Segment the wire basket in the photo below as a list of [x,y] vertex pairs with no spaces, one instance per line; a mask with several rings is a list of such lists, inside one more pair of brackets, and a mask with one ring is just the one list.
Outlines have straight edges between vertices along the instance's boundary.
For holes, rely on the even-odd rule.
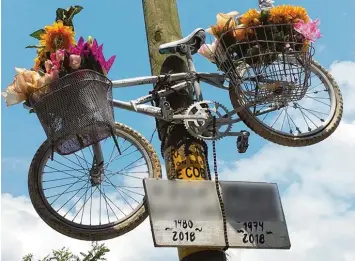
[[302,35],[294,30],[293,24],[272,24],[241,28],[236,26],[231,28],[221,35],[216,45],[215,58],[216,63],[220,70],[224,71],[227,77],[230,82],[230,86],[234,87],[242,104],[249,105],[272,103],[285,103],[302,99],[311,83],[310,74],[310,66],[312,57],[314,53],[314,49],[311,43],[307,42]]
[[39,119],[48,139],[53,145],[55,151],[62,155],[68,155],[102,140],[113,134],[114,122],[114,117],[112,97],[112,82],[103,75],[91,70],[80,70],[67,75],[45,86],[32,94],[29,99],[30,103]]

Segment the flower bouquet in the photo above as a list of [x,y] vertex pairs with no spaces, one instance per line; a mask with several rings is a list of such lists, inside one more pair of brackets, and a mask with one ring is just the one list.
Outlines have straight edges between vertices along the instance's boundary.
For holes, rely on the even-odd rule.
[[30,112],[36,113],[48,138],[52,143],[58,153],[63,155],[72,153],[101,140],[111,135],[114,125],[112,98],[112,82],[106,77],[115,59],[115,55],[106,61],[103,54],[103,45],[99,45],[96,40],[89,36],[86,41],[81,36],[76,44],[72,18],[84,8],[80,6],[72,6],[67,9],[58,8],[56,12],[57,16],[53,24],[36,31],[30,35],[39,40],[39,45],[30,45],[25,48],[37,48],[37,56],[34,60],[34,67],[30,70],[15,68],[17,73],[12,84],[2,93],[8,106],[24,102],[24,106],[30,108]]
[[241,15],[237,12],[231,12],[226,14],[220,13],[217,16],[217,21],[216,25],[212,26],[206,31],[213,35],[217,38],[212,45],[206,45],[201,48],[199,52],[211,61],[221,65],[225,62],[226,58],[232,58],[234,62],[242,61],[253,67],[258,67],[272,63],[276,59],[278,55],[287,53],[292,54],[304,54],[309,51],[310,43],[314,41],[321,36],[320,32],[318,28],[319,20],[311,21],[304,7],[285,5],[281,5],[265,10],[259,11],[255,9],[251,9]]

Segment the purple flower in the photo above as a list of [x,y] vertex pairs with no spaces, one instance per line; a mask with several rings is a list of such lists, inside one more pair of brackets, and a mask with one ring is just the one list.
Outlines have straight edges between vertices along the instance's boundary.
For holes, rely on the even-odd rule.
[[91,50],[95,58],[99,63],[103,70],[105,75],[107,74],[115,60],[116,56],[115,55],[111,57],[106,61],[103,54],[103,44],[102,44],[99,46],[96,40],[97,39],[94,39],[91,48]]
[[100,65],[105,75],[107,74],[111,67],[114,61],[116,56],[115,55],[111,57],[107,62],[105,59],[103,53],[103,44],[99,45],[98,44],[96,39],[95,38],[92,42],[90,38],[86,43],[83,38],[81,36],[76,46],[71,47],[70,52],[70,54],[84,56],[88,56],[90,52],[91,52],[95,59]]
[[88,55],[89,53],[88,47],[88,43],[85,43],[85,42],[83,38],[84,37],[80,37],[80,38],[76,46],[72,46],[70,49],[70,54],[81,55]]

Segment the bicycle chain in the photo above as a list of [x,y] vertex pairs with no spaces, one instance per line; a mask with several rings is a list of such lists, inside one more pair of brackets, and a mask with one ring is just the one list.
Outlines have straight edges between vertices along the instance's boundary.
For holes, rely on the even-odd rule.
[[[225,242],[226,246],[222,250],[225,251],[229,248],[229,243],[227,231],[227,221],[225,212],[225,208],[223,200],[220,189],[220,185],[219,181],[217,165],[217,157],[215,140],[212,141],[213,153],[213,160],[214,168],[215,182],[217,194],[222,214],[223,226]],[[173,150],[169,151],[170,160],[171,165],[170,163],[171,172],[170,170],[171,176],[167,179],[173,180],[177,178],[175,167],[174,165]],[[209,180],[212,180],[211,174],[209,166],[208,157],[205,158],[206,163],[205,164],[208,177]],[[217,117],[213,116],[213,135],[216,135],[216,118]],[[203,144],[201,144],[205,151],[205,154],[208,155],[208,147],[206,143],[204,142],[200,142]],[[164,158],[163,148],[165,140],[165,138],[164,137],[164,142],[162,142],[161,146],[161,150],[163,158]],[[177,147],[181,146],[177,143]],[[181,107],[180,110],[182,109]],[[182,142],[184,141],[179,141]]]
[[[229,247],[229,243],[227,231],[227,222],[225,212],[225,208],[223,200],[220,189],[219,179],[218,177],[217,160],[216,147],[215,140],[212,141],[213,151],[214,171],[215,179],[215,183],[218,197],[222,214],[223,224],[224,234],[225,242],[226,246],[224,247],[223,251],[226,251]],[[217,117],[213,116],[213,135],[215,135],[216,131],[216,118]]]

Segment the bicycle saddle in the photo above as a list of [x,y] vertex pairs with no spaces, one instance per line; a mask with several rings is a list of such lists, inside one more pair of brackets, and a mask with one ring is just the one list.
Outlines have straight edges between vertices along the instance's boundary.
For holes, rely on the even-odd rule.
[[197,28],[190,34],[184,38],[179,40],[163,44],[159,46],[159,53],[162,54],[173,54],[179,51],[178,49],[180,45],[184,44],[189,46],[191,51],[191,54],[195,54],[204,43],[205,41],[205,33],[204,29],[200,28]]

